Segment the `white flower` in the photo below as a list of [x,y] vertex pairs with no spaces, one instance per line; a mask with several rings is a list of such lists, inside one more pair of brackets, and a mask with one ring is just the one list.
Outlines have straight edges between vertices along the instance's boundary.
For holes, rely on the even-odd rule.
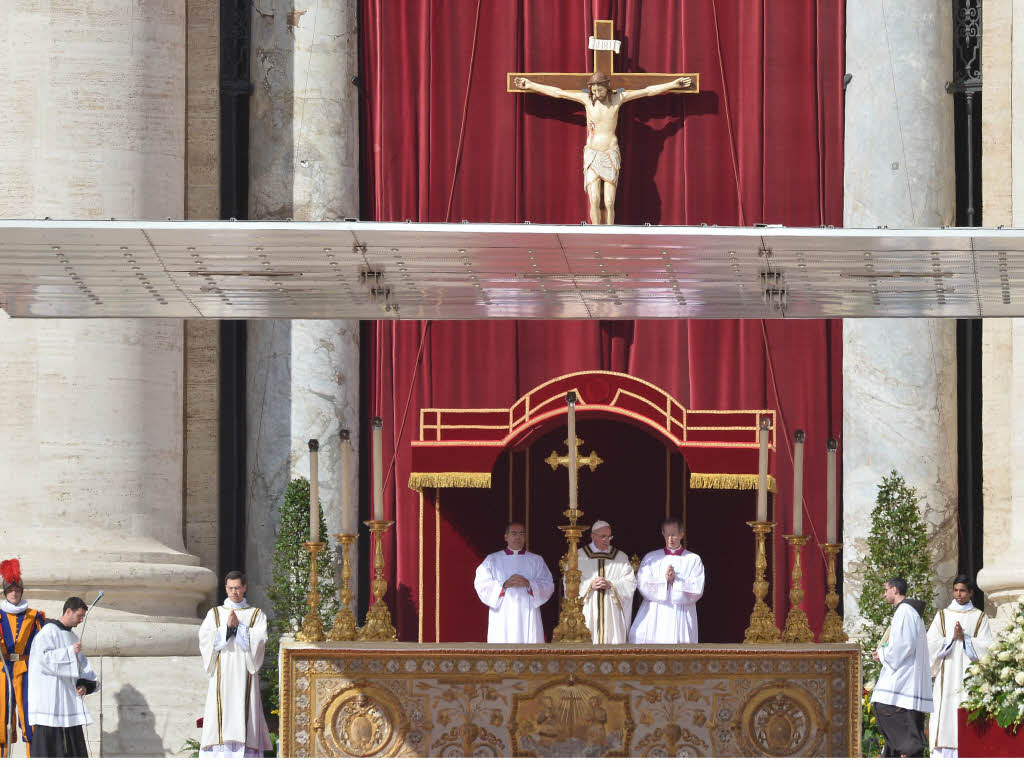
[[1006,680],[1010,677],[1014,670],[1009,666],[1005,666],[1000,670],[999,675],[1000,679]]
[[1009,661],[1012,657],[1012,653],[1008,650],[1004,650],[999,652],[997,657],[1001,661]]
[[1024,670],[1016,672],[1014,679],[1017,684],[1024,686]]
[[864,686],[865,690],[869,692],[873,692],[877,680],[871,679],[866,682]]
[[988,695],[991,690],[991,688],[988,682],[984,682],[979,688],[979,691],[984,695]]

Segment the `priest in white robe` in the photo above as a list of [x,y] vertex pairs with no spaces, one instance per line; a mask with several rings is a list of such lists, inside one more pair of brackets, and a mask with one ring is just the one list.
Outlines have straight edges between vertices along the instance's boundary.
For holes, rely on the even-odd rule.
[[83,623],[88,608],[80,597],[71,597],[65,602],[61,619],[47,621],[34,640],[29,658],[28,720],[33,729],[31,757],[36,758],[86,758],[88,754],[83,726],[94,724],[83,698],[98,689],[98,679],[85,654],[78,636],[71,629]]
[[632,610],[633,598],[636,587],[636,577],[631,563],[625,553],[612,546],[612,529],[608,522],[599,520],[591,526],[591,543],[578,550],[578,566],[581,573],[580,594],[583,599],[583,613],[586,625],[591,630],[593,644],[621,644],[627,641]]
[[263,662],[267,633],[267,620],[264,612],[245,601],[247,587],[245,575],[238,571],[230,571],[225,577],[225,587],[228,597],[222,605],[211,608],[200,627],[199,642],[203,664],[209,680],[199,757],[262,757],[264,751],[273,748],[262,709],[258,673]]
[[540,608],[553,595],[554,585],[551,572],[541,557],[525,550],[525,528],[522,523],[514,522],[507,526],[505,536],[506,548],[487,556],[477,569],[474,584],[478,597],[489,608],[487,643],[544,643],[544,636]]
[[973,590],[966,576],[960,575],[953,585],[953,600],[948,607],[937,612],[927,633],[933,684],[933,711],[929,725],[929,738],[930,756],[937,758],[956,758],[958,754],[957,708],[968,697],[962,686],[969,666],[984,657],[994,639],[988,618],[984,612],[974,607],[971,601]]
[[925,714],[933,710],[928,644],[923,619],[924,602],[906,597],[907,582],[899,577],[887,581],[884,592],[885,602],[896,606],[893,617],[880,645],[873,653],[873,657],[881,663],[881,671],[872,693],[871,700],[879,727],[886,741],[882,756],[888,757],[922,757],[925,748],[924,727]]
[[642,561],[637,576],[637,587],[645,599],[629,631],[629,641],[638,644],[663,644],[696,643],[699,639],[695,604],[703,595],[705,575],[700,556],[684,548],[682,522],[674,517],[664,520],[661,528],[666,547],[647,554]]

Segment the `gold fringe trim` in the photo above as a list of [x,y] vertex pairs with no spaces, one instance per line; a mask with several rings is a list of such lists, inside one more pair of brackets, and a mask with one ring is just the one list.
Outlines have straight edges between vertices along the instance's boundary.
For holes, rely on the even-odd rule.
[[407,486],[418,492],[425,488],[482,488],[486,489],[491,487],[491,474],[487,472],[444,472],[440,473],[424,472],[412,472]]
[[[690,476],[690,489],[758,490],[758,474],[727,474],[693,473]],[[775,478],[769,474],[767,478],[768,492],[777,493],[777,484]]]

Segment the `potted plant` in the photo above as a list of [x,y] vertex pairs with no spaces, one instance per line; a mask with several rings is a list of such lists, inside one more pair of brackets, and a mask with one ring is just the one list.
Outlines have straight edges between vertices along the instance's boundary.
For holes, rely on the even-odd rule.
[[959,734],[960,744],[960,756],[1024,756],[1024,732],[1017,733],[1024,719],[1024,597],[1020,597],[1009,622],[998,635],[988,654],[970,666],[964,684],[968,697],[961,706]]

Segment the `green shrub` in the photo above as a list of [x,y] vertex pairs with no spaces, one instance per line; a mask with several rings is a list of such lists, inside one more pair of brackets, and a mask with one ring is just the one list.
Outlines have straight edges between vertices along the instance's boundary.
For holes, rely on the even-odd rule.
[[[872,656],[892,618],[894,607],[885,602],[883,596],[885,582],[891,577],[903,577],[908,583],[907,596],[925,601],[925,625],[929,623],[934,613],[935,588],[932,582],[932,560],[928,549],[927,530],[922,520],[915,488],[908,486],[900,474],[894,470],[880,482],[875,506],[871,514],[871,530],[868,540],[868,554],[857,569],[863,585],[858,604],[863,624],[859,642],[862,653],[865,692],[870,693],[879,675],[880,665]],[[866,712],[863,722],[862,742],[880,748],[884,741],[870,712]]]
[[[267,589],[275,617],[269,622],[265,659],[261,675],[264,710],[268,716],[268,725],[276,733],[279,705],[278,654],[281,636],[298,630],[309,608],[306,600],[312,559],[302,544],[309,539],[310,482],[304,478],[295,478],[289,484],[280,510],[272,573],[272,585]],[[335,570],[333,548],[328,543],[318,557],[318,590],[321,599],[318,609],[327,632],[339,607],[334,579]],[[320,506],[320,540],[327,542],[327,528]]]

